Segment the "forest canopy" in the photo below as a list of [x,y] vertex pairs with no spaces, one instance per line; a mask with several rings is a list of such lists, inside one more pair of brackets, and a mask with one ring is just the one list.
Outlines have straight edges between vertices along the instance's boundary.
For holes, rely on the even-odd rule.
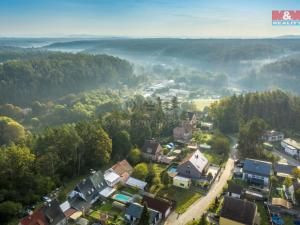
[[35,57],[24,60],[11,60],[0,64],[0,96],[1,94],[0,104],[10,103],[13,104],[24,105],[36,100],[46,99],[59,97],[69,93],[74,93],[101,86],[106,86],[117,87],[121,84],[125,84],[129,85],[135,83],[132,67],[129,62],[115,57],[103,55],[70,54],[68,53],[46,53]]

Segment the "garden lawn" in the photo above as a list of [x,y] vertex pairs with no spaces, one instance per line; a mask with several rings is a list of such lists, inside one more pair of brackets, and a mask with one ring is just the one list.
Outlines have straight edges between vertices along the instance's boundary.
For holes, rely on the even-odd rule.
[[114,215],[119,215],[121,211],[116,208],[115,209],[112,205],[112,202],[106,202],[108,203],[100,204],[96,205],[94,209],[99,212],[106,213],[113,216]]
[[161,173],[167,168],[167,165],[162,164],[158,164],[154,163],[153,165],[153,169],[155,174],[155,178],[153,178],[159,180],[159,183],[153,184],[150,188],[149,192],[155,194],[161,190],[164,186],[161,182],[160,177]]
[[208,150],[208,151],[203,152],[204,156],[208,159],[209,163],[210,163],[214,164],[219,165],[225,162],[226,162],[227,158],[227,155],[225,158],[223,155],[214,153],[212,150]]
[[183,189],[172,186],[173,187],[165,188],[163,189],[158,192],[158,195],[164,198],[170,199],[171,200],[176,201],[176,206],[175,211],[180,214],[184,213],[191,205],[201,197],[201,194],[199,193],[194,192],[188,189]]

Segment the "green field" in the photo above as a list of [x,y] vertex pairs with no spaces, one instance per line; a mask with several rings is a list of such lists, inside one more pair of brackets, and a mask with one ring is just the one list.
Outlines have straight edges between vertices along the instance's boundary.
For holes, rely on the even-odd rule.
[[194,192],[190,190],[183,189],[172,186],[173,187],[171,187],[167,189],[163,189],[159,191],[158,195],[164,198],[170,199],[174,201],[176,201],[176,206],[175,210],[176,212],[181,214],[185,212],[189,207],[201,197],[201,194],[199,193]]
[[195,99],[197,100],[193,100],[192,103],[194,103],[196,105],[197,109],[201,111],[206,107],[208,107],[213,103],[219,100],[213,99]]

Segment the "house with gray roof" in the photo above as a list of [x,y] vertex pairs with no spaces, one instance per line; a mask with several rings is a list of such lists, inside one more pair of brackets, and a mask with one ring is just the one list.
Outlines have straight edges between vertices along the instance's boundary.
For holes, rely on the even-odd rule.
[[65,215],[61,209],[58,202],[56,200],[52,200],[52,201],[46,204],[46,206],[44,206],[42,210],[45,218],[49,225],[63,225],[67,224],[67,220]]
[[70,194],[68,199],[71,206],[77,210],[89,209],[93,203],[94,204],[100,197],[100,192],[101,192],[108,187],[104,179],[104,177],[100,170],[96,172],[93,172],[92,175],[87,178],[83,179],[80,183],[77,184],[75,188]]
[[[125,217],[128,222],[133,225],[138,223],[138,222],[141,217],[143,210],[144,206],[139,204],[140,203],[132,203],[126,208],[125,213]],[[161,213],[153,209],[149,208],[148,207],[148,211],[150,215],[149,224],[150,225],[155,225],[159,223],[162,216]]]
[[247,181],[250,183],[257,184],[255,185],[268,186],[269,184],[269,180],[272,173],[272,163],[265,161],[258,160],[254,159],[245,159],[243,169],[243,180]]
[[143,157],[147,158],[145,159],[150,159],[154,161],[158,161],[161,157],[163,154],[163,149],[159,142],[153,139],[149,140],[147,140],[145,141],[143,146],[141,150]]
[[194,179],[200,179],[204,173],[205,173],[208,166],[208,161],[206,157],[198,150],[197,149],[194,153],[190,154],[185,158],[182,161],[178,166],[177,169],[178,175],[179,175],[183,177]]
[[281,163],[275,163],[274,166],[274,174],[279,177],[293,177],[293,170],[297,168],[297,166]]

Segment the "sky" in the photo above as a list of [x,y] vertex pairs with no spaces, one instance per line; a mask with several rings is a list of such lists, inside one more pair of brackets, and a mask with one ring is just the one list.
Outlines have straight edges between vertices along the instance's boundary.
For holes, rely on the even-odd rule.
[[300,0],[199,0],[0,0],[0,37],[58,37],[78,35],[132,37],[175,37],[190,38],[238,37],[244,38],[267,37],[286,35],[300,35],[300,26],[272,26],[271,15],[272,10],[300,10]]

